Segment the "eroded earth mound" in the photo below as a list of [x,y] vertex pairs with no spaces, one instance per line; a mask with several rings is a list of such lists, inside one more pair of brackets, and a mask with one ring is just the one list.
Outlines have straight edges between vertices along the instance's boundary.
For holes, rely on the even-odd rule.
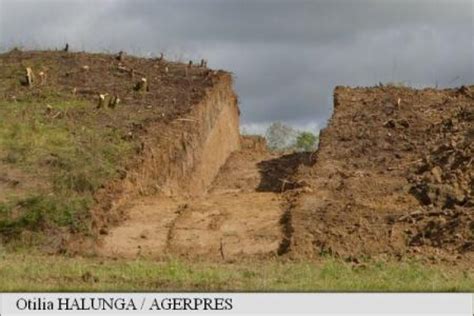
[[435,261],[448,260],[469,262],[473,257],[474,223],[473,175],[474,171],[473,153],[474,109],[473,86],[447,90],[426,89],[422,90],[387,86],[372,88],[352,88],[337,87],[334,94],[335,107],[334,114],[327,127],[322,133],[315,163],[312,167],[300,168],[294,179],[310,184],[311,193],[289,194],[288,199],[292,202],[291,213],[292,225],[291,250],[295,256],[315,256],[323,254],[332,254],[356,261],[366,256],[423,256]]

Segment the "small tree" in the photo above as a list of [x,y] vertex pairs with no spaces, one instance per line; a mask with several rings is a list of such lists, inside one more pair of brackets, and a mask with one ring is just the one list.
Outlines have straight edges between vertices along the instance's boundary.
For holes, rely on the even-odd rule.
[[316,149],[318,138],[316,135],[310,132],[300,132],[297,137],[296,144],[296,149],[299,151],[312,151]]
[[280,122],[274,122],[267,128],[265,136],[268,146],[272,150],[284,150],[290,148],[294,146],[297,133],[294,129]]

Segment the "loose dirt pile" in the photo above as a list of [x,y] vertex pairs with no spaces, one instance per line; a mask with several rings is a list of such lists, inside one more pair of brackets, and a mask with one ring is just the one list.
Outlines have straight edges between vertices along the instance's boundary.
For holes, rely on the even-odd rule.
[[332,254],[352,260],[366,256],[404,256],[419,255],[435,260],[457,260],[467,262],[473,258],[472,246],[474,235],[473,178],[473,123],[474,100],[472,96],[473,87],[454,90],[414,90],[406,88],[383,87],[353,89],[338,87],[335,91],[335,112],[327,128],[322,133],[314,167],[300,169],[296,178],[310,184],[312,193],[288,193],[288,199],[292,202],[291,215],[292,236],[290,250],[294,256],[314,256],[322,254]]
[[461,107],[455,110],[452,118],[446,119],[433,126],[434,133],[437,137],[431,140],[427,145],[429,152],[422,162],[411,170],[414,174],[410,181],[414,184],[410,192],[415,195],[423,206],[424,210],[410,215],[405,220],[415,224],[415,230],[408,244],[414,246],[428,245],[440,248],[445,248],[462,253],[474,250],[474,223],[473,219],[474,201],[474,107]]

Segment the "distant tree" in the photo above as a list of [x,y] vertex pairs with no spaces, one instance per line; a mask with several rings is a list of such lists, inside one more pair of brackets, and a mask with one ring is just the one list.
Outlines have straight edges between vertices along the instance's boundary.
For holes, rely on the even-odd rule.
[[274,122],[267,128],[265,136],[268,146],[272,150],[283,150],[288,149],[294,147],[296,140],[297,132],[292,128],[280,122]]
[[316,149],[318,140],[318,136],[310,132],[300,132],[297,137],[296,142],[296,149],[299,151],[312,151]]

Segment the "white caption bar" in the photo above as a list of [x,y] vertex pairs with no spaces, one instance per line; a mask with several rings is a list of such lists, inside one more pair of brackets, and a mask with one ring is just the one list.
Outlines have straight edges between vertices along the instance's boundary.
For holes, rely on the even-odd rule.
[[248,293],[146,293],[142,294],[136,293],[10,293],[0,295],[0,316],[29,315],[148,315],[156,314],[163,315],[192,315],[209,313],[213,315],[293,315],[298,314],[321,315],[388,315],[392,316],[401,315],[442,315],[473,316],[473,294],[337,294],[277,293],[273,294],[267,293],[256,294]]

